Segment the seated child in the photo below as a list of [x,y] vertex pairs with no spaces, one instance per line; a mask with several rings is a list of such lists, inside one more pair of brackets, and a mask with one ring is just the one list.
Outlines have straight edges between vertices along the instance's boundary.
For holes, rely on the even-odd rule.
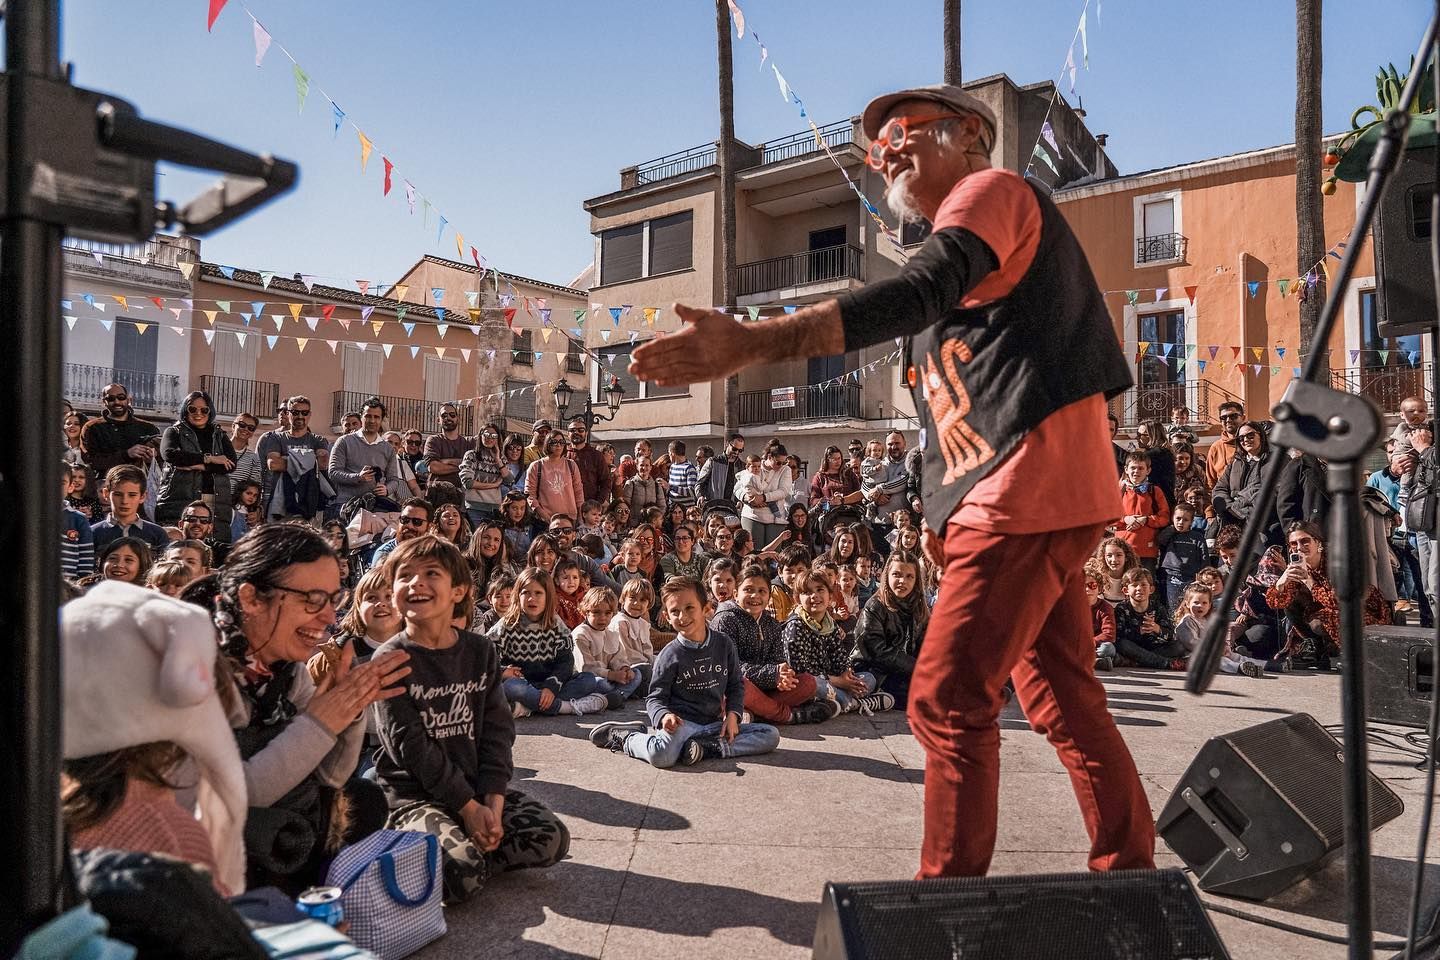
[[1132,451],[1126,455],[1124,476],[1119,483],[1123,514],[1116,535],[1130,545],[1144,567],[1152,571],[1156,569],[1159,554],[1155,539],[1156,531],[1165,528],[1170,520],[1170,506],[1163,491],[1149,481],[1151,458],[1147,451]]
[[795,606],[797,585],[809,574],[812,557],[810,550],[802,544],[791,544],[780,550],[778,560],[779,576],[772,584],[770,608],[777,621],[784,623],[789,617]]
[[712,604],[717,605],[735,599],[739,566],[732,558],[720,557],[709,562],[706,568],[706,578],[704,586],[708,588]]
[[921,573],[919,564],[914,556],[896,551],[887,558],[876,593],[861,611],[856,628],[851,664],[857,676],[874,676],[882,696],[891,695],[895,705],[904,708],[908,699],[908,688],[923,639],[929,612],[919,580]]
[[614,580],[622,586],[630,580],[638,578],[649,579],[641,567],[643,560],[643,548],[639,540],[628,536],[621,543],[613,558],[605,568],[605,572]]
[[858,584],[854,564],[845,564],[838,567],[833,590],[832,613],[838,625],[849,634],[853,635],[859,614],[863,608],[857,595]]
[[491,576],[486,594],[487,606],[483,611],[478,604],[471,628],[472,633],[488,633],[512,607],[514,594],[515,578],[507,573],[501,572]]
[[720,603],[710,622],[711,630],[727,636],[735,644],[745,682],[745,705],[754,716],[774,724],[798,724],[818,722],[839,714],[838,704],[828,699],[816,701],[817,680],[814,676],[796,673],[785,659],[780,625],[766,609],[771,588],[765,568],[752,564],[742,571],[736,599]]
[[857,673],[851,666],[852,644],[848,636],[836,626],[828,611],[830,599],[828,584],[820,574],[806,573],[797,582],[798,602],[782,628],[782,642],[792,668],[798,673],[808,673],[817,676],[819,696],[836,698],[843,712],[861,711],[867,713],[892,709],[895,697],[887,693],[875,693],[879,681],[873,673]]
[[1093,556],[1102,562],[1104,576],[1101,593],[1102,597],[1114,606],[1124,601],[1125,597],[1123,578],[1126,573],[1141,566],[1131,546],[1121,538],[1111,536],[1101,541]]
[[873,575],[873,559],[867,554],[857,554],[853,561],[856,577],[856,586],[855,593],[858,604],[862,610],[879,587]]
[[549,866],[564,858],[569,848],[569,829],[545,805],[512,788],[514,724],[500,681],[500,659],[490,639],[451,627],[450,622],[471,589],[467,561],[454,545],[438,537],[422,537],[405,543],[390,556],[394,603],[405,628],[381,646],[378,655],[401,649],[411,656],[404,694],[375,703],[382,749],[376,756],[377,778],[391,806],[390,828],[435,833],[442,848],[445,900],[455,902],[477,894],[495,872]]
[[516,579],[515,598],[511,608],[489,632],[500,655],[502,685],[515,717],[525,717],[532,713],[580,715],[599,712],[608,707],[607,698],[598,692],[597,678],[590,673],[576,672],[574,662],[574,644],[569,631],[557,617],[555,591],[550,574],[540,568],[528,567]]
[[1115,643],[1116,635],[1116,624],[1114,608],[1102,595],[1103,585],[1106,578],[1103,562],[1091,557],[1084,565],[1086,594],[1091,606],[1092,622],[1095,650],[1094,670],[1108,671],[1113,669],[1117,650]]
[[677,635],[657,657],[646,705],[650,728],[642,721],[601,723],[589,732],[593,744],[647,761],[657,768],[696,763],[705,758],[735,757],[772,752],[779,743],[779,729],[767,724],[743,723],[744,680],[734,643],[725,635],[709,629],[703,617],[704,591],[698,580],[676,576],[661,587],[662,606]]
[[612,707],[619,707],[647,683],[650,663],[648,658],[637,659],[626,651],[619,634],[610,624],[618,609],[618,601],[614,592],[607,587],[593,587],[586,592],[579,605],[585,620],[573,629],[572,634],[583,660],[581,669],[598,677],[597,690],[606,695]]
[[[1198,647],[1214,611],[1213,596],[1208,588],[1198,583],[1192,583],[1183,590],[1177,608],[1178,619],[1175,630],[1175,640],[1185,651],[1187,658]],[[1233,674],[1238,673],[1254,678],[1262,677],[1266,662],[1236,653],[1228,639],[1219,665],[1222,672]]]
[[652,626],[648,616],[654,601],[654,589],[649,580],[643,577],[627,581],[620,592],[618,609],[609,626],[618,633],[622,646],[636,656],[644,656],[645,662],[653,664],[654,655],[658,652],[652,639]]
[[607,542],[601,535],[592,533],[579,537],[576,542],[578,548],[598,564],[606,564],[614,556]]
[[1208,549],[1203,531],[1194,529],[1195,512],[1187,503],[1180,503],[1174,508],[1171,525],[1156,534],[1156,546],[1161,552],[1159,567],[1163,600],[1176,605],[1184,588],[1194,580],[1196,574],[1207,565]]
[[178,597],[183,589],[195,576],[187,565],[179,560],[166,558],[155,562],[147,572],[146,586],[169,597]]
[[602,515],[603,511],[600,503],[594,500],[587,500],[582,503],[580,521],[577,526],[577,540],[591,534],[604,536],[603,522]]
[[567,556],[556,562],[552,574],[555,583],[556,609],[557,614],[566,627],[572,630],[579,626],[585,619],[580,607],[586,588],[585,578],[578,562]]
[[1115,607],[1117,635],[1116,644],[1120,656],[1134,665],[1157,669],[1186,670],[1185,650],[1174,639],[1174,621],[1165,605],[1155,597],[1154,575],[1144,567],[1125,573],[1124,582],[1127,598]]

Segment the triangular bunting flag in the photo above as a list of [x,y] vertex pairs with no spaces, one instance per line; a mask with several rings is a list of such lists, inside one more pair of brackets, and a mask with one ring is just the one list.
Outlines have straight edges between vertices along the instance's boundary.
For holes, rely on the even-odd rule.
[[262,288],[267,289],[272,281],[274,276],[274,272],[266,270],[260,272],[262,283]]
[[1386,349],[1384,350],[1379,350],[1378,352],[1382,366],[1388,365],[1388,358],[1391,350]]
[[1138,352],[1140,356],[1144,356],[1148,351],[1151,342],[1147,341],[1138,341],[1137,344]]
[[1262,371],[1262,366],[1259,364],[1252,364],[1251,367],[1252,372],[1255,376],[1259,376]]
[[539,311],[540,317],[544,325],[549,326],[551,322],[551,314],[552,312],[550,308],[541,308]]
[[244,347],[246,343],[248,335],[242,331],[234,331],[234,334],[240,347]]
[[373,149],[373,142],[361,131],[357,127],[357,134],[360,144],[360,159],[362,174],[366,171],[367,163]]
[[384,323],[383,319],[370,322],[375,335],[378,336],[383,328]]
[[195,268],[195,263],[192,261],[180,261],[177,265],[185,279],[189,280]]
[[1287,296],[1291,280],[1284,278],[1277,280],[1277,285],[1279,294],[1282,299]]
[[292,70],[294,77],[298,102],[298,112],[303,114],[303,110],[309,91],[309,78],[305,71],[300,68],[298,64],[292,64]]
[[75,324],[78,320],[78,316],[70,316],[68,315],[63,317],[64,320],[69,330],[73,331]]
[[208,346],[213,344],[215,333],[214,329],[203,329],[202,333]]
[[1349,351],[1351,365],[1357,364],[1361,351],[1362,350],[1353,349]]
[[608,309],[614,325],[618,326],[620,321],[621,313],[621,307],[612,307]]
[[213,26],[228,0],[209,0],[207,19],[207,32],[213,31]]
[[1203,374],[1207,365],[1207,361],[1199,358],[1196,362],[1199,373]]
[[577,324],[583,324],[586,317],[586,310],[582,308],[577,308],[573,310],[574,319]]
[[372,306],[363,306],[360,311],[360,318],[362,322],[367,321],[375,308]]
[[608,342],[609,338],[610,340],[611,331],[602,329],[600,332],[603,341]]
[[321,313],[324,319],[328,321],[332,318],[335,308],[335,304],[323,304],[321,307]]
[[215,302],[220,311],[227,314],[231,312],[231,301],[227,300],[216,300]]
[[410,284],[395,284],[392,289],[392,298],[400,301],[404,301],[410,288]]
[[478,308],[479,291],[465,291],[468,307],[472,309]]
[[443,340],[448,330],[448,324],[442,323],[438,323],[436,328],[439,338]]
[[1133,306],[1138,303],[1139,291],[1132,289],[1125,291],[1125,296],[1129,304]]
[[292,318],[298,320],[300,316],[302,308],[302,304],[293,302],[288,304],[288,308]]
[[402,322],[401,324],[406,334],[407,338],[411,336],[416,326],[416,322]]
[[266,335],[265,338],[268,348],[273,351],[278,341],[279,337],[275,335]]
[[283,329],[284,315],[272,315],[272,319],[278,332]]
[[421,348],[417,345],[411,345],[409,348],[412,359],[416,358]]
[[646,307],[642,310],[645,323],[653,328],[659,311],[657,307]]
[[309,329],[313,332],[317,330],[319,318],[314,316],[306,316],[304,319]]
[[1265,348],[1261,347],[1252,347],[1251,350],[1257,361],[1264,361]]
[[390,355],[393,348],[393,345],[389,343],[386,343],[381,345],[385,357],[388,358]]
[[1270,366],[1270,372],[1272,376],[1278,376],[1280,372],[1280,366]]
[[218,311],[214,310],[202,310],[202,313],[205,317],[208,323],[213,326],[217,315],[218,315]]
[[1278,359],[1283,360],[1286,352],[1286,348],[1282,346],[1274,346],[1274,352]]
[[1238,359],[1240,357],[1242,348],[1238,346],[1231,345],[1232,353],[1232,360]]
[[150,298],[151,302],[154,303],[157,309],[165,309],[165,299],[159,296]]
[[382,154],[383,170],[383,177],[382,196],[387,196],[392,187],[392,174],[394,167],[393,163],[386,157]]
[[1158,302],[1162,301],[1169,289],[1163,287],[1155,289],[1155,301]]
[[470,348],[459,348],[464,362],[469,363],[471,359],[472,349]]
[[128,300],[126,296],[122,295],[112,295],[112,299],[116,301],[121,306],[122,310],[128,311]]
[[436,306],[434,309],[437,317],[437,321],[443,321],[445,317],[446,313],[445,308]]
[[107,332],[113,330],[114,320],[103,318],[97,318],[98,321]]
[[403,306],[403,305],[396,308],[396,315],[397,321],[403,321],[408,311],[408,306]]
[[354,322],[353,319],[347,318],[336,318],[338,323],[341,325],[344,330],[348,332],[352,323]]
[[296,338],[296,342],[298,351],[303,354],[305,348],[309,342],[309,338]]
[[508,307],[502,310],[502,313],[505,323],[513,330],[513,323],[516,312],[516,308],[512,307]]
[[308,294],[309,293],[313,292],[314,283],[316,278],[312,275],[302,274],[301,279],[306,288]]
[[1247,281],[1247,287],[1249,295],[1252,299],[1258,296],[1259,289],[1260,285],[1260,281]]
[[358,290],[361,295],[368,295],[368,291],[370,286],[370,280],[356,280],[355,282]]
[[332,99],[331,103],[332,109],[332,140],[338,137],[338,132],[346,114]]
[[338,341],[333,339],[328,339],[325,341],[332,351],[332,355],[336,353],[338,345]]
[[1184,286],[1185,292],[1190,303],[1193,305],[1195,301],[1196,294],[1198,290],[1198,286],[1196,285]]
[[134,327],[138,335],[144,335],[153,324],[141,322],[136,322]]

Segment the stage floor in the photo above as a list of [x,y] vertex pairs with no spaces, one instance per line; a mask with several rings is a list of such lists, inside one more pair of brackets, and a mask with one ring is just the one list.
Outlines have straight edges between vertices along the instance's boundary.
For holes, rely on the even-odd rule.
[[[515,786],[544,800],[568,822],[573,838],[569,859],[551,870],[499,876],[481,896],[448,912],[450,934],[420,955],[424,960],[524,958],[808,958],[823,882],[913,877],[921,832],[923,755],[901,714],[872,718],[846,716],[826,724],[786,729],[779,750],[767,756],[665,771],[592,747],[584,737],[591,718],[529,718],[518,723]],[[1206,738],[1293,712],[1307,712],[1326,724],[1339,722],[1339,681],[1336,675],[1300,674],[1260,679],[1222,676],[1205,698],[1186,695],[1179,675],[1124,670],[1102,676],[1114,714],[1134,754],[1156,813]],[[1003,718],[1001,810],[995,873],[1082,871],[1088,845],[1067,777],[1044,738],[1032,733],[1013,704]],[[1377,937],[1402,939],[1424,781],[1413,760],[1372,745],[1372,768],[1404,799],[1406,812],[1374,834]],[[1226,902],[1293,924],[1343,936],[1343,864],[1338,858],[1313,878],[1263,906]],[[1214,919],[1233,958],[1340,958],[1345,948],[1219,915]],[[1430,911],[1440,899],[1440,836],[1433,836],[1426,884]],[[1181,865],[1161,842],[1157,852],[1161,865]]]

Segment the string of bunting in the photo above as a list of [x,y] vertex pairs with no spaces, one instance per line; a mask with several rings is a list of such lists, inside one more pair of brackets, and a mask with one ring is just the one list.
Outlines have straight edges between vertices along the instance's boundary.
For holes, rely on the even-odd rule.
[[[1250,280],[1232,279],[1208,280],[1198,284],[1187,285],[1182,288],[1189,301],[1193,306],[1201,286],[1241,283],[1246,284],[1248,296],[1252,299],[1257,298],[1263,286],[1273,285],[1282,299],[1292,295],[1303,300],[1312,292],[1322,277],[1328,284],[1329,278],[1328,258],[1332,258],[1339,262],[1347,245],[1346,240],[1339,240],[1314,264],[1299,279],[1281,278],[1274,280]],[[1106,296],[1117,295],[1124,296],[1130,306],[1138,305],[1141,294],[1147,290],[1154,289],[1154,302],[1161,302],[1172,289],[1168,287],[1118,290],[1105,290],[1101,292]]]
[[[1076,82],[1075,43],[1080,40],[1083,68],[1089,72],[1087,19],[1090,0],[1085,0],[1077,26],[1067,49],[1066,59],[1056,76],[1056,81],[1052,86],[1052,95],[1045,111],[1039,133],[1028,157],[1024,176],[1031,176],[1037,159],[1046,165],[1058,179],[1061,175],[1057,162],[1061,157],[1061,149],[1049,119],[1059,96],[1059,80],[1068,73],[1070,95],[1075,96]],[[1100,25],[1103,0],[1096,0],[1096,24]],[[1087,164],[1071,151],[1071,155],[1082,168],[1088,168]],[[1042,144],[1042,140],[1049,144],[1055,155],[1053,159]]]
[[[803,100],[788,82],[757,32],[750,30],[760,54],[759,69],[763,71],[768,61],[784,100],[798,107],[800,117],[805,120],[813,135],[817,145],[835,165],[874,223],[890,241],[895,250],[904,256],[904,248],[899,237],[882,219],[877,208],[851,176],[840,159],[825,140],[818,127],[811,118]],[[736,30],[737,38],[743,40],[747,29],[745,15],[736,0],[727,0],[732,22]]]

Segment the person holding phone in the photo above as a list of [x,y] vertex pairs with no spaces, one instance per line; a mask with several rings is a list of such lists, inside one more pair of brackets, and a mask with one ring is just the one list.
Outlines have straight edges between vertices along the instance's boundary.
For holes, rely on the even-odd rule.
[[[1318,525],[1307,521],[1291,523],[1286,532],[1288,564],[1275,583],[1266,593],[1265,600],[1271,608],[1283,612],[1286,626],[1286,642],[1279,659],[1288,661],[1291,668],[1327,670],[1338,665],[1340,635],[1338,599],[1326,573],[1324,537]],[[1391,623],[1390,607],[1373,583],[1368,588],[1364,601],[1363,618],[1365,625]]]

